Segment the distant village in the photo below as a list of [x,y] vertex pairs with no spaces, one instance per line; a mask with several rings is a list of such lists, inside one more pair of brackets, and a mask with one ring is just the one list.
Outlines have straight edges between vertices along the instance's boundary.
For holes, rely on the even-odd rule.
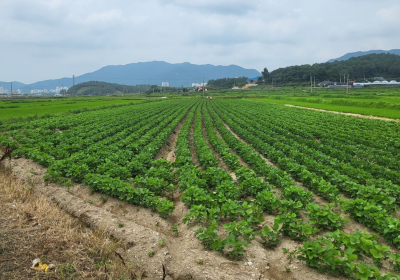
[[[54,89],[31,89],[29,93],[26,93],[19,89],[13,89],[11,94],[11,91],[0,86],[0,97],[7,98],[13,96],[25,96],[36,97],[45,96],[60,97],[65,96],[69,88],[61,86],[63,87],[57,87]],[[328,80],[318,83],[317,86],[327,88],[345,88],[348,86],[354,88],[359,88],[370,85],[400,85],[400,82],[393,80],[388,81],[383,77],[374,77],[374,82],[369,81],[363,82],[348,81],[333,82]],[[242,89],[246,89],[253,86],[257,86],[258,77],[246,79],[246,84],[242,87],[238,87],[234,85],[233,90]],[[207,90],[208,83],[191,83],[192,91],[202,91],[204,87],[205,92]],[[169,88],[170,85],[169,82],[162,82],[161,85],[162,88]],[[165,92],[176,92],[172,89],[165,89]]]
[[11,93],[11,91],[2,87],[0,87],[0,96],[7,97],[12,95],[15,96],[25,95],[36,96],[50,95],[53,96],[62,96],[62,91],[66,92],[70,88],[66,87],[57,87],[54,89],[46,90],[48,89],[31,89],[29,93],[25,93],[23,92],[19,89],[14,90],[14,88]]
[[400,85],[400,83],[395,80],[388,81],[383,77],[374,77],[374,82],[367,81],[365,82],[357,82],[353,81],[343,82],[338,83],[329,81],[324,81],[318,84],[320,86],[328,88],[340,88],[347,87],[348,84],[348,86],[357,88],[358,87],[362,87],[370,85]]

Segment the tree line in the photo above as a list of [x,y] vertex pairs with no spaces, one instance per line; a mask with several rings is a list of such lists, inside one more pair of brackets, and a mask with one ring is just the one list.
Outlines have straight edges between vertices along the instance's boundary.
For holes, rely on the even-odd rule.
[[156,85],[152,85],[142,84],[133,86],[111,83],[95,81],[80,83],[68,89],[67,94],[78,96],[98,96],[118,94],[125,94],[140,93],[149,95],[155,93],[183,93],[188,92],[188,88],[178,87],[160,87]]
[[149,85],[135,85],[133,86],[110,83],[95,81],[88,82],[80,83],[68,89],[67,94],[79,96],[96,96],[116,94],[142,93],[144,93],[149,90],[153,86]]
[[237,78],[227,78],[213,79],[209,80],[207,84],[209,89],[216,88],[232,88],[234,85],[240,87],[244,86],[246,83],[247,77],[239,77]]
[[388,80],[396,80],[400,81],[400,55],[388,54],[371,54],[363,56],[350,58],[350,60],[321,63],[310,65],[291,66],[277,69],[269,73],[268,68],[264,68],[260,77],[258,83],[263,84],[272,84],[272,82],[277,85],[282,84],[302,84],[310,82],[310,76],[315,77],[316,82],[321,82],[327,80],[334,82],[344,81],[344,77],[349,76],[349,80],[354,80],[357,82],[361,82],[365,80],[373,81],[375,77],[383,77]]

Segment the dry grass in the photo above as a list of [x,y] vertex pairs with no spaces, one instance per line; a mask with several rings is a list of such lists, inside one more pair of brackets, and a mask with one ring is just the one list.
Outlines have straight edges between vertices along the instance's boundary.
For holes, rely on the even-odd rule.
[[[100,230],[93,231],[64,212],[45,198],[35,195],[35,185],[23,184],[13,177],[10,171],[5,168],[0,168],[0,279],[140,279],[140,275],[135,275],[134,264],[123,259],[123,249],[121,243],[117,242]],[[46,264],[54,264],[56,268],[48,272],[36,272],[30,268],[32,260],[39,258]]]

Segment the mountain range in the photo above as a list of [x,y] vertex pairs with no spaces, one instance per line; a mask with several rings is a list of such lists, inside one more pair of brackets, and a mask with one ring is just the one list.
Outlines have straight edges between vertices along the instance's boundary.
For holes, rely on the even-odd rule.
[[371,54],[375,54],[388,53],[393,54],[400,55],[400,49],[392,49],[392,50],[385,51],[387,50],[376,50],[364,51],[360,51],[356,52],[348,53],[338,58],[329,60],[327,62],[342,61],[347,60],[353,57],[357,57],[366,55]]
[[[256,69],[246,69],[237,65],[221,66],[215,66],[210,64],[202,65],[190,64],[189,62],[173,64],[161,61],[153,61],[151,62],[145,62],[133,63],[125,65],[114,65],[106,66],[96,71],[75,77],[75,84],[91,81],[97,81],[129,85],[135,85],[144,84],[161,86],[161,82],[168,82],[170,86],[190,86],[194,83],[203,83],[203,77],[205,82],[211,79],[243,77],[256,77],[262,75]],[[13,90],[19,89],[23,92],[30,92],[31,89],[54,89],[61,86],[70,87],[74,84],[72,77],[52,80],[47,80],[29,84],[25,84],[17,82],[13,82]],[[0,82],[0,87],[10,90],[10,82]]]

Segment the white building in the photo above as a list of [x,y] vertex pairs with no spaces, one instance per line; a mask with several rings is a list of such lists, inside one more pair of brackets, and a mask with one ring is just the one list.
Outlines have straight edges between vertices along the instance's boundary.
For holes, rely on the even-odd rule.
[[192,83],[192,87],[200,87],[207,86],[207,83]]
[[161,85],[163,87],[169,87],[169,82],[162,82]]
[[48,92],[47,89],[37,90],[39,89],[32,89],[34,90],[30,90],[31,95],[32,94],[36,94],[47,93]]
[[68,87],[56,87],[55,92],[57,93],[61,93],[59,92],[63,90],[67,91],[68,89]]
[[0,87],[0,94],[8,94],[8,90],[3,88],[4,87]]

